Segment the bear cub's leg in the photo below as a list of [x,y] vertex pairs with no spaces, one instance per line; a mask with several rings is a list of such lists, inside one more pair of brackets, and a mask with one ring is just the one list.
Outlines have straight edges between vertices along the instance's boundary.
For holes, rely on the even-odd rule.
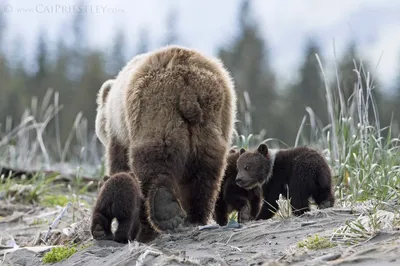
[[105,216],[101,214],[101,211],[95,211],[93,214],[91,228],[90,228],[93,238],[99,240],[113,240],[113,235],[111,231],[111,219],[106,218]]

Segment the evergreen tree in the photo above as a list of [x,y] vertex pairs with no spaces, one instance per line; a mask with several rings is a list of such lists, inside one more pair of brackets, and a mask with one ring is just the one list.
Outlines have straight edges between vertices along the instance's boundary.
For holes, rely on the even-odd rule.
[[7,98],[7,104],[8,106],[6,115],[10,115],[15,118],[19,118],[26,107],[30,106],[31,100],[31,95],[29,92],[30,87],[29,76],[26,70],[24,65],[25,61],[24,46],[21,38],[17,37],[13,42],[13,46],[12,57],[13,59],[12,66],[10,69],[10,80],[9,87],[10,91]]
[[351,41],[346,49],[346,50],[341,59],[338,67],[339,71],[340,83],[340,88],[343,93],[345,100],[348,100],[354,92],[355,87],[357,82],[357,73],[354,71],[356,67],[354,63],[356,62],[359,67],[360,59],[356,51],[356,45],[354,41]]
[[[385,117],[389,117],[394,116],[394,122],[397,128],[396,127],[397,132],[394,133],[400,134],[399,130],[400,120],[400,63],[398,67],[399,74],[398,74],[396,80],[395,78],[394,92],[393,96],[386,100],[387,104],[386,103],[387,108],[385,113]],[[400,55],[399,58],[400,60]]]
[[49,69],[49,60],[48,58],[49,54],[47,46],[47,41],[43,29],[39,34],[37,43],[36,54],[36,60],[37,70],[35,74],[33,75],[32,80],[31,86],[29,89],[28,95],[32,96],[36,96],[42,98],[45,94],[48,88],[47,80],[50,76]]
[[[76,115],[76,99],[72,89],[71,89],[76,81],[74,83],[72,79],[68,74],[68,69],[71,65],[71,52],[65,43],[62,34],[57,41],[56,45],[55,54],[55,59],[51,69],[51,75],[49,78],[49,86],[59,93],[59,104],[62,105],[62,109],[59,114],[60,120],[60,130],[61,140],[63,141],[67,138]],[[85,88],[80,88],[80,90],[85,90]]]
[[[81,81],[79,85],[80,90],[77,91],[76,96],[76,102],[74,115],[77,115],[78,111],[82,111],[83,116],[89,121],[95,121],[96,109],[96,96],[101,86],[107,78],[104,59],[102,53],[98,51],[93,51],[85,57],[85,62],[84,69]],[[88,129],[92,131],[94,130],[94,122],[88,123]]]
[[110,65],[108,73],[112,76],[116,76],[121,69],[126,63],[125,52],[126,44],[126,40],[124,32],[121,28],[116,33],[114,38],[114,42],[112,46],[112,50],[109,59]]
[[269,66],[269,55],[266,51],[266,46],[265,42],[260,35],[257,23],[251,15],[250,2],[246,0],[242,2],[239,14],[239,35],[229,48],[224,48],[219,51],[219,56],[232,75],[235,81],[235,85],[238,95],[238,118],[241,122],[237,126],[239,134],[246,134],[258,132],[262,129],[267,129],[268,135],[272,136],[276,133],[274,130],[274,123],[275,117],[274,108],[277,98],[275,90],[275,78]]
[[179,39],[177,31],[178,13],[176,9],[171,9],[167,16],[166,23],[167,28],[166,31],[167,32],[165,41],[164,45],[178,44],[176,43],[180,40]]
[[[344,95],[346,102],[349,103],[354,100],[356,95],[354,93],[355,89],[360,90],[358,89],[362,88],[363,101],[366,101],[368,92],[366,88],[371,88],[371,93],[377,106],[377,109],[380,115],[379,117],[382,122],[381,125],[387,125],[390,118],[386,117],[388,111],[384,108],[386,104],[382,93],[380,90],[380,85],[376,74],[370,63],[357,53],[357,47],[354,41],[351,41],[347,47],[338,65],[339,67],[339,76],[340,88]],[[369,106],[369,116],[371,120],[374,119],[374,115],[372,106],[370,101]],[[367,76],[369,72],[369,80],[367,85]],[[360,78],[357,76],[360,75]]]
[[0,86],[0,96],[1,94],[0,101],[0,124],[4,121],[6,114],[5,114],[8,107],[8,99],[9,93],[11,93],[9,86],[9,80],[10,76],[8,64],[3,48],[4,48],[4,33],[6,29],[6,23],[3,12],[0,12],[0,81],[1,79]]
[[303,128],[303,132],[306,136],[310,134],[310,118],[307,114],[306,107],[310,107],[313,111],[315,115],[315,119],[321,120],[324,126],[328,123],[328,115],[325,89],[319,65],[316,57],[316,53],[321,59],[320,48],[314,39],[309,39],[306,45],[305,49],[303,62],[301,64],[299,70],[299,80],[293,84],[288,92],[286,105],[287,115],[287,119],[285,119],[287,126],[291,126],[293,129],[288,128],[287,130],[292,132],[290,138],[292,143],[295,139],[295,137],[304,116],[307,115],[308,122]]
[[[75,12],[72,18],[72,42],[70,50],[71,52],[71,56],[68,68],[68,72],[71,77],[73,81],[79,81],[82,76],[83,69],[84,67],[84,63],[83,58],[87,52],[87,48],[86,29],[86,12]],[[84,0],[78,0],[76,5],[82,6],[86,4]]]
[[149,39],[148,32],[145,28],[141,28],[143,29],[140,29],[139,36],[138,40],[139,40],[137,44],[137,54],[140,54],[145,53],[149,51]]

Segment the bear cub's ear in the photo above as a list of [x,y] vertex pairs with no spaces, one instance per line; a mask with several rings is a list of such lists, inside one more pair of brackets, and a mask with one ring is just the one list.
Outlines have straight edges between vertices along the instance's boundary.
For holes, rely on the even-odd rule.
[[267,145],[263,143],[264,144],[260,144],[257,149],[258,152],[265,156],[269,155],[268,154],[268,149]]
[[241,148],[239,152],[239,155],[241,155],[245,152],[247,151],[243,148]]

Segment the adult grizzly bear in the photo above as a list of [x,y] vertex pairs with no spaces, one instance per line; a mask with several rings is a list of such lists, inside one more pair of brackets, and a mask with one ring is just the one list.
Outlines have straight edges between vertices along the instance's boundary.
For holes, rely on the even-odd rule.
[[[104,100],[101,100],[105,126],[104,131],[107,154],[107,172],[111,174],[122,171],[133,171],[140,181],[145,200],[144,209],[141,214],[143,224],[147,222],[158,232],[174,230],[185,221],[194,224],[206,224],[213,211],[226,163],[226,158],[231,142],[236,114],[236,96],[233,83],[228,72],[219,60],[207,57],[196,51],[177,46],[168,46],[153,52],[137,56],[122,69],[115,79]],[[100,90],[99,97],[105,94]]]
[[[139,182],[136,178],[133,173],[118,173],[111,176],[104,176],[104,183],[97,198],[93,213],[90,231],[94,239],[102,239],[113,240],[121,243],[125,243],[129,240],[134,241],[140,231],[140,218],[139,214],[142,201],[142,195]],[[111,233],[111,223],[114,217],[118,222],[118,227],[114,235]]]
[[271,218],[278,209],[277,201],[280,193],[285,197],[289,194],[294,215],[298,216],[309,210],[309,198],[312,197],[320,208],[332,207],[335,201],[334,194],[332,190],[332,182],[331,171],[325,159],[321,156],[319,152],[306,146],[287,149],[277,150],[269,150],[266,144],[261,144],[253,151],[247,151],[242,148],[237,162],[238,173],[236,179],[236,183],[241,187],[249,190],[257,186],[262,185],[263,195],[265,202],[256,220]]

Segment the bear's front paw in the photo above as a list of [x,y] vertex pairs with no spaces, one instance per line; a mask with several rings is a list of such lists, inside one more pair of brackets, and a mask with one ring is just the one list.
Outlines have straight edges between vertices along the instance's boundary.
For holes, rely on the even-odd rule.
[[162,188],[157,189],[150,203],[150,217],[151,221],[156,228],[161,231],[168,232],[176,232],[180,230],[183,224],[186,217],[186,212],[182,208],[178,201],[170,190],[164,187],[160,187]]
[[94,239],[99,240],[113,240],[113,238],[112,234],[107,234],[103,226],[99,224],[96,224],[92,226],[92,235]]

